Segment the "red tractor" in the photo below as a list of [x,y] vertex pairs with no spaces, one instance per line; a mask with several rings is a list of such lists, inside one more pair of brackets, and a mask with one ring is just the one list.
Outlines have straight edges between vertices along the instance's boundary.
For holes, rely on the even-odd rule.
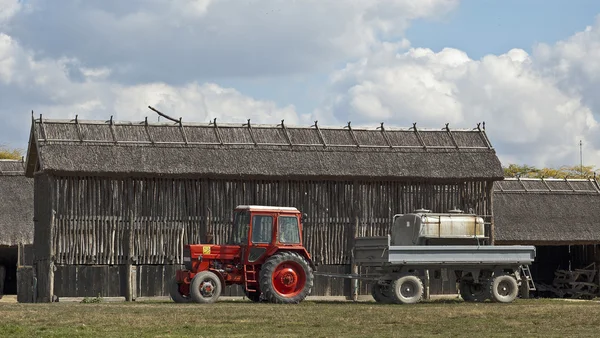
[[234,210],[234,220],[228,242],[223,245],[206,244],[184,245],[184,269],[178,270],[170,288],[171,299],[180,304],[186,302],[215,303],[226,285],[242,285],[246,296],[251,300],[257,302],[261,300],[276,303],[299,303],[310,294],[313,284],[313,276],[314,266],[308,253],[302,243],[302,215],[295,207],[239,206]]

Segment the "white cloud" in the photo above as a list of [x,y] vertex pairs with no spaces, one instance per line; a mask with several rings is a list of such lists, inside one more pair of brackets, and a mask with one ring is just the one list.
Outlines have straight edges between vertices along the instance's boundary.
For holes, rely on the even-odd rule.
[[[374,124],[380,121],[397,125],[406,126],[416,122],[423,127],[442,127],[448,121],[451,127],[474,127],[476,122],[485,121],[491,139],[504,163],[513,162],[541,165],[559,165],[576,163],[578,157],[577,144],[580,139],[593,144],[594,149],[599,149],[598,124],[590,107],[582,103],[585,94],[578,90],[567,90],[561,87],[556,78],[548,75],[547,68],[540,70],[540,61],[517,48],[501,55],[489,55],[479,60],[472,60],[463,51],[447,48],[437,53],[428,49],[412,48],[407,51],[396,48],[383,48],[332,75],[332,99],[326,109],[316,112],[317,115],[339,121],[350,120],[358,124]],[[600,161],[600,155],[595,150],[587,149],[593,156],[588,156],[588,160]]]
[[58,59],[64,57],[78,59],[84,66],[94,68],[108,67],[112,69],[111,77],[119,82],[138,83],[161,81],[172,83],[183,83],[194,80],[204,81],[227,77],[277,76],[319,71],[329,72],[341,61],[350,60],[365,54],[385,40],[395,40],[402,36],[410,21],[417,18],[439,17],[457,7],[458,0],[371,0],[367,1],[345,0],[248,0],[169,0],[87,1],[65,0],[56,3],[45,0],[28,0],[31,10],[15,15],[9,27],[9,34],[25,46],[43,55]]
[[4,24],[8,22],[21,8],[21,4],[19,0],[0,0],[0,28]]
[[83,119],[107,119],[112,115],[119,120],[142,121],[147,115],[150,121],[156,121],[157,115],[146,107],[150,105],[167,114],[177,118],[182,117],[184,121],[207,122],[215,118],[224,122],[245,122],[249,118],[255,123],[273,123],[282,119],[291,124],[308,123],[296,114],[294,106],[279,107],[271,101],[257,100],[247,96],[234,89],[222,87],[212,83],[200,84],[193,82],[175,86],[159,82],[136,85],[123,85],[105,80],[111,70],[107,68],[93,69],[82,67],[77,59],[36,59],[32,52],[24,48],[16,41],[7,35],[0,33],[0,113],[4,121],[0,126],[0,132],[3,136],[2,143],[8,140],[20,148],[25,148],[30,124],[30,111],[52,118],[74,118],[76,114]]

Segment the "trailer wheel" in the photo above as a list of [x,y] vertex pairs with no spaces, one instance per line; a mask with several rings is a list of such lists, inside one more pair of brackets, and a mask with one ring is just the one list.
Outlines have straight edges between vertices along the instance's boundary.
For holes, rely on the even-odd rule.
[[464,281],[464,280],[460,282],[459,287],[460,294],[462,298],[465,302],[482,302],[489,298],[488,291],[486,287],[487,284],[481,283],[475,283],[472,281]]
[[314,278],[312,269],[304,257],[294,252],[284,251],[276,254],[267,259],[260,269],[260,286],[265,299],[269,302],[276,303],[298,303],[305,299],[310,293],[313,286],[313,280]]
[[414,275],[402,275],[401,277],[392,282],[391,289],[392,287],[392,296],[393,300],[397,303],[404,304],[411,304],[418,303],[422,299],[423,293],[423,284],[420,278]]
[[382,285],[376,282],[371,287],[371,294],[374,299],[377,303],[388,304],[390,304],[394,302],[390,294],[390,291],[388,286],[384,285]]
[[492,300],[496,302],[505,303],[509,303],[513,301],[518,295],[518,286],[517,282],[515,278],[509,275],[504,274],[495,277],[491,280],[489,284],[489,288]]
[[191,297],[188,295],[182,294],[180,290],[180,285],[174,277],[170,282],[169,288],[169,292],[172,300],[176,303],[188,303],[192,301]]
[[221,282],[218,276],[214,273],[210,271],[202,271],[195,275],[192,281],[190,288],[190,294],[192,299],[197,303],[212,303],[216,302],[220,295],[222,287]]

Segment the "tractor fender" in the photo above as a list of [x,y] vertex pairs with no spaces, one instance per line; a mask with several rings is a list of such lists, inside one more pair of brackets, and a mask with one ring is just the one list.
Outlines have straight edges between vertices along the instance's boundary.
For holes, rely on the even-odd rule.
[[271,256],[279,252],[295,252],[299,254],[306,259],[309,265],[313,271],[316,271],[316,267],[307,251],[303,248],[278,248],[280,249],[274,251],[267,256]]
[[210,271],[216,274],[218,277],[221,283],[223,289],[226,286],[224,277],[221,272],[215,269],[210,268],[210,269],[207,270]]

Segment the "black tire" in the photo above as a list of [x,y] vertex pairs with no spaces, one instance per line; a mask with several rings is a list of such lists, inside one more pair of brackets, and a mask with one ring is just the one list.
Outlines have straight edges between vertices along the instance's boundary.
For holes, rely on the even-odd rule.
[[371,294],[374,299],[377,303],[387,304],[391,304],[395,302],[392,298],[390,294],[390,290],[388,285],[383,285],[376,282],[371,286]]
[[517,280],[513,277],[507,274],[497,276],[490,280],[489,285],[489,291],[491,298],[494,302],[504,303],[508,303],[512,302],[517,298],[519,290]]
[[170,282],[169,289],[170,295],[172,300],[176,303],[188,303],[192,301],[192,298],[188,295],[182,295],[179,289],[179,285],[174,277]]
[[190,295],[194,302],[199,303],[213,303],[217,301],[221,293],[222,287],[221,282],[218,276],[214,273],[210,271],[202,271],[195,275],[192,281],[190,288]]
[[402,304],[412,304],[420,302],[423,296],[424,289],[423,284],[420,278],[414,275],[407,274],[409,275],[402,275],[397,279],[392,282],[391,287],[391,296],[395,303]]
[[247,299],[248,298],[250,301],[255,302],[260,302],[261,300],[261,292],[259,291],[250,291],[244,290],[244,293]]
[[276,254],[267,259],[260,269],[260,286],[265,300],[272,303],[282,303],[287,304],[298,303],[304,300],[311,292],[314,278],[312,269],[305,258],[296,252],[283,251]]
[[465,302],[482,302],[489,298],[490,298],[489,293],[489,289],[486,287],[488,283],[475,283],[472,281],[461,281],[459,285],[459,291],[462,298]]

